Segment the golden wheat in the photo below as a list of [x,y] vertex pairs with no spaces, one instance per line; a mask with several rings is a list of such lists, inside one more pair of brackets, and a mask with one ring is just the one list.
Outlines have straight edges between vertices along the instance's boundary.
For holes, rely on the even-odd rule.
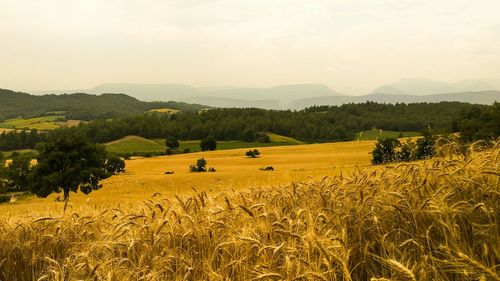
[[106,208],[96,206],[92,211],[40,217],[34,216],[0,221],[0,280],[498,280],[500,253],[498,219],[500,215],[500,149],[498,145],[486,149],[478,145],[468,150],[459,149],[449,144],[443,149],[454,155],[427,161],[390,166],[372,170],[358,170],[349,175],[325,178],[317,182],[294,183],[284,188],[254,188],[238,191],[229,190],[211,195],[193,190],[192,196],[165,198],[158,194],[132,208]]

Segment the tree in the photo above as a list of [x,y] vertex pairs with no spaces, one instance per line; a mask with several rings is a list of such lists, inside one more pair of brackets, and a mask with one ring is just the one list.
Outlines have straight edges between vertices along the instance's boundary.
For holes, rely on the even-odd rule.
[[217,144],[216,138],[212,136],[208,136],[201,141],[200,146],[201,150],[204,151],[211,151],[216,150]]
[[252,150],[247,151],[245,155],[248,157],[252,158],[256,158],[260,155],[260,151],[256,149]]
[[58,192],[63,191],[65,201],[69,200],[69,191],[76,192],[80,189],[83,193],[87,194],[92,191],[100,188],[99,181],[112,175],[106,168],[106,152],[103,146],[91,143],[83,136],[70,130],[61,130],[54,134],[44,143],[37,145],[38,154],[37,163],[33,170],[33,174],[34,182],[32,186],[32,191],[39,197],[46,197],[53,192]]
[[125,163],[123,159],[115,155],[110,155],[107,159],[105,163],[105,168],[107,173],[113,175],[124,172],[125,170]]
[[16,191],[21,191],[28,190],[30,186],[31,182],[31,163],[32,157],[31,159],[32,154],[19,154],[12,158],[12,162],[7,166],[5,173],[7,181],[11,188]]
[[172,136],[168,135],[165,141],[165,143],[166,147],[173,150],[177,149],[180,145],[178,140]]
[[392,162],[396,160],[396,148],[402,146],[398,139],[394,138],[382,138],[378,139],[374,149],[372,152],[372,164],[377,165]]
[[204,172],[208,171],[206,169],[207,161],[203,158],[199,159],[198,159],[195,165],[191,165],[190,168],[190,172]]
[[421,159],[430,158],[434,156],[435,150],[434,145],[435,147],[435,138],[432,134],[430,127],[429,129],[423,132],[422,133],[422,138],[418,139],[416,142],[416,147],[415,154],[417,159]]
[[256,135],[254,131],[250,129],[246,129],[243,134],[243,140],[246,142],[254,142],[256,138]]
[[4,154],[0,151],[0,192],[2,191],[7,182],[6,176],[5,173],[6,170],[5,165],[5,158]]

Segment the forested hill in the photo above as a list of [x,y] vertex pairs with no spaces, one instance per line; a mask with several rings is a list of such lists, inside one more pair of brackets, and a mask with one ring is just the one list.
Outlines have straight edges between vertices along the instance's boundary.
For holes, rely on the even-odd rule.
[[169,101],[170,102],[144,102],[123,94],[111,94],[93,95],[81,93],[56,95],[42,95],[38,96],[4,89],[0,89],[0,120],[21,116],[24,117],[33,117],[53,112],[65,112],[66,118],[70,119],[89,120],[100,118],[113,118],[119,116],[141,114],[148,110],[158,108],[167,108],[185,111],[196,111],[208,107],[200,105]]

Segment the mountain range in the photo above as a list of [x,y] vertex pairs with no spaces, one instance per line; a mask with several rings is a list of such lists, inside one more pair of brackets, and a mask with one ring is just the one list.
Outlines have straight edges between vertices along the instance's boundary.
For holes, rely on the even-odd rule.
[[300,84],[284,85],[268,88],[220,87],[202,87],[198,88],[180,84],[135,84],[125,83],[103,84],[90,89],[67,91],[47,91],[37,92],[37,94],[83,92],[92,94],[113,93],[123,93],[145,101],[176,101],[200,104],[215,107],[254,107],[268,109],[300,109],[314,105],[338,105],[346,103],[356,103],[368,101],[387,103],[432,102],[447,101],[457,101],[481,104],[490,104],[496,101],[500,101],[500,79],[486,79],[466,80],[453,83],[423,79],[404,79],[399,81],[379,86],[369,94],[358,96],[343,95],[322,84]]

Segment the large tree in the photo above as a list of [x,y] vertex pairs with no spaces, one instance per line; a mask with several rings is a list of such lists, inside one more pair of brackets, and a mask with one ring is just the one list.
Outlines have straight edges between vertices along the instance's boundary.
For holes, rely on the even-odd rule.
[[107,158],[106,152],[103,146],[91,143],[84,137],[69,130],[62,130],[52,136],[47,141],[37,146],[39,152],[37,160],[38,164],[34,167],[33,174],[34,182],[31,190],[39,197],[46,197],[53,192],[63,192],[65,201],[69,200],[69,191],[77,192],[79,189],[86,194],[101,187],[99,181],[112,175],[115,171],[108,171],[106,166]]
[[217,144],[216,138],[212,136],[208,136],[201,141],[200,146],[201,150],[204,151],[211,151],[216,150]]

